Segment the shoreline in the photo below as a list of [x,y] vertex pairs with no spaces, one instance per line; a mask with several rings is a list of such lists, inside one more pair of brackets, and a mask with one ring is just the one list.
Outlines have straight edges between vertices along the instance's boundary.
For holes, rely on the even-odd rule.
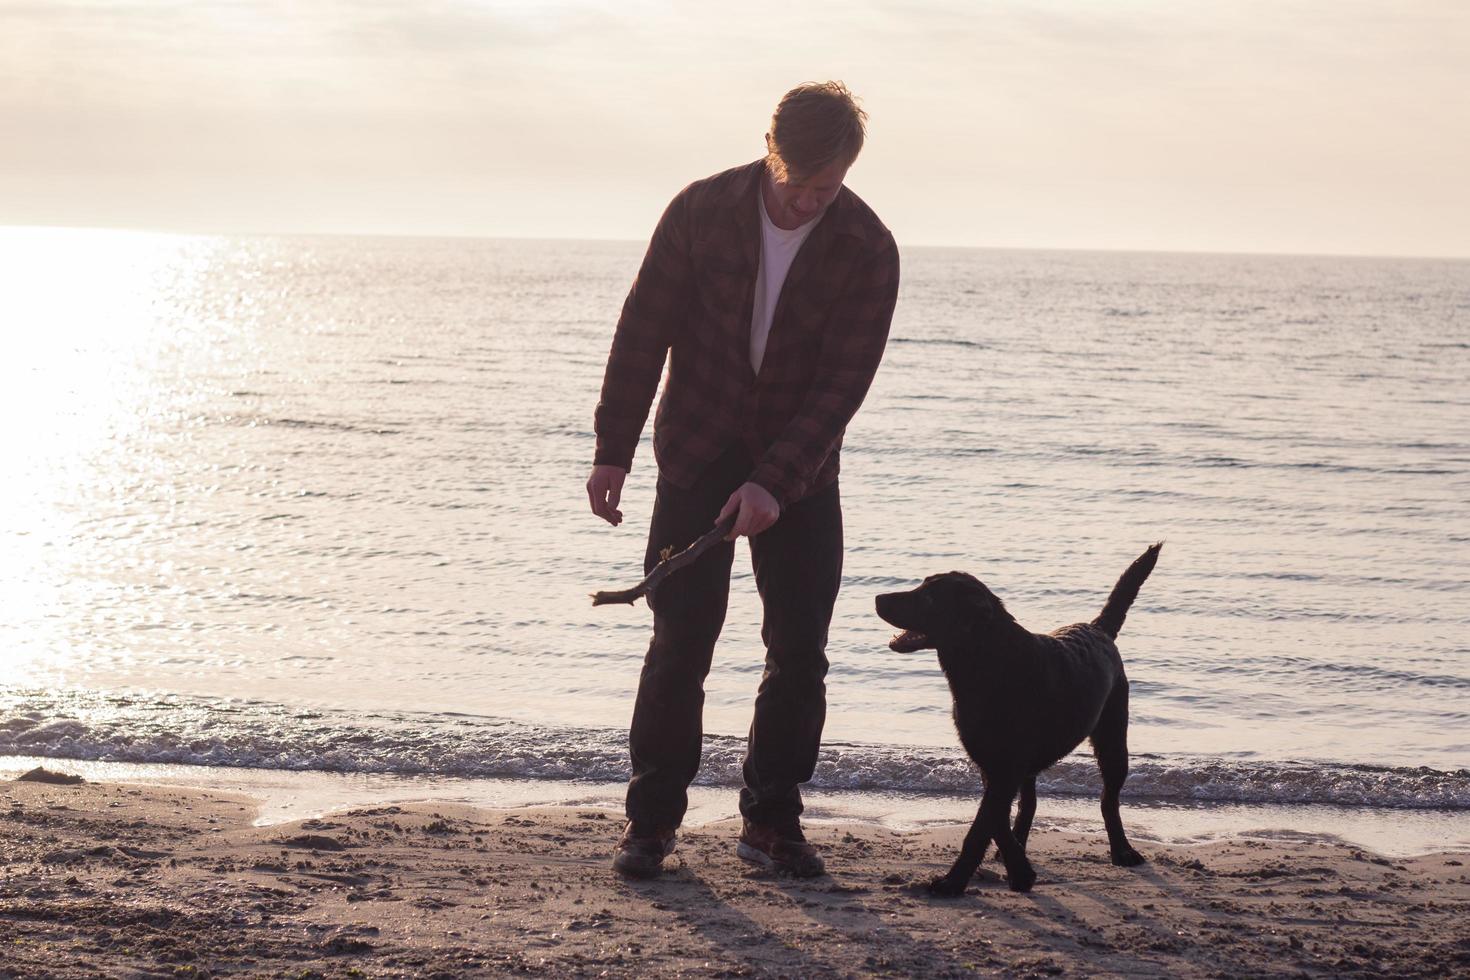
[[1470,969],[1470,858],[1445,852],[1393,859],[1348,844],[1294,839],[1224,839],[1187,847],[1134,839],[1149,861],[1136,870],[1112,867],[1101,836],[1037,824],[1028,850],[1040,877],[1028,895],[1008,891],[992,859],[960,899],[934,899],[922,885],[948,867],[965,829],[957,824],[898,830],[863,822],[812,822],[808,831],[827,859],[829,875],[798,881],[749,867],[732,853],[739,822],[725,818],[686,828],[662,878],[625,882],[610,871],[609,854],[622,822],[605,809],[585,806],[485,808],[443,803],[361,805],[320,818],[259,825],[260,803],[248,795],[117,782],[67,785],[6,781],[0,792],[0,976],[72,978],[103,976],[477,977],[520,973],[549,976],[1217,976],[1302,974],[1440,976]]
[[[80,775],[90,782],[173,787],[239,795],[255,800],[254,825],[263,826],[327,817],[341,810],[375,805],[443,804],[495,810],[531,806],[572,806],[593,808],[621,821],[625,783],[555,779],[464,778],[264,769],[235,767],[102,762],[0,754],[0,784],[38,766]],[[1340,805],[1162,801],[1129,797],[1125,787],[1122,814],[1130,835],[1144,842],[1190,847],[1238,839],[1348,844],[1390,857],[1409,857],[1432,853],[1470,853],[1470,809],[1380,808]],[[807,824],[863,824],[902,832],[969,825],[979,798],[960,794],[806,789]],[[1041,795],[1036,818],[1037,829],[1100,837],[1104,833],[1095,796]],[[700,827],[737,817],[737,790],[731,786],[692,785],[685,827]]]

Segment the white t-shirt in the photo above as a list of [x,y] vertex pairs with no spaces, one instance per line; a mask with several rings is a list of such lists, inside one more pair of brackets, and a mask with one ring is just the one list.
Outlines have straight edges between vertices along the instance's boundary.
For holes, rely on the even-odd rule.
[[761,255],[756,279],[750,336],[750,363],[758,375],[762,364],[773,317],[785,279],[800,248],[820,219],[821,215],[793,230],[785,230],[776,226],[769,217],[761,195],[757,195],[757,207],[760,213],[762,233]]

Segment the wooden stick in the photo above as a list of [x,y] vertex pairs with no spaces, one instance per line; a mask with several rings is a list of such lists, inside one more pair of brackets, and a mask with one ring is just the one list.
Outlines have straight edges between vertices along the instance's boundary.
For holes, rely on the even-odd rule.
[[648,597],[669,574],[697,560],[704,552],[728,535],[734,524],[737,514],[731,514],[678,554],[668,555],[665,548],[665,555],[640,583],[632,588],[619,591],[600,591],[592,594],[592,604],[596,606],[619,603],[632,604],[640,597]]

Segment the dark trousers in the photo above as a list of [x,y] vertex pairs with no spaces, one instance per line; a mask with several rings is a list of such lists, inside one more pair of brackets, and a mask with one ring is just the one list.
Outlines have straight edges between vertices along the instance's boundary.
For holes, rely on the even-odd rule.
[[[835,483],[784,509],[774,526],[749,539],[754,573],[764,612],[761,635],[765,648],[765,668],[757,693],[744,766],[739,810],[748,819],[763,823],[793,822],[803,809],[799,786],[813,776],[825,717],[826,642],[842,569],[842,521],[839,490]],[[630,733],[632,774],[627,794],[627,815],[635,824],[652,828],[677,828],[687,808],[687,788],[697,773],[701,757],[703,686],[726,613],[734,542],[720,542],[696,562],[666,578],[653,597],[654,631],[642,670]],[[712,465],[693,488],[686,491],[659,480],[644,569],[652,569],[665,547],[681,550],[712,527],[722,506],[754,468],[742,452],[732,451]]]

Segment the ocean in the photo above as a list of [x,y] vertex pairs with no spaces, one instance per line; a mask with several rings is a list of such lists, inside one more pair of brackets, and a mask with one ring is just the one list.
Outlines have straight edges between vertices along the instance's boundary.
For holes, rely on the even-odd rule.
[[[337,237],[238,237],[0,228],[0,400],[7,422],[0,437],[0,757],[438,780],[533,783],[538,800],[573,799],[626,776],[625,734],[651,619],[645,605],[592,608],[588,593],[637,583],[654,491],[647,431],[613,530],[590,514],[584,488],[593,448],[591,421],[613,325],[642,253],[641,243]],[[1296,805],[1429,813],[1458,841],[1470,833],[1470,261],[904,248],[904,282],[886,360],[842,450],[847,560],[829,645],[828,720],[817,791],[909,795],[972,808],[979,781],[953,738],[947,689],[932,654],[895,655],[872,598],[952,568],[975,573],[1034,631],[1094,617],[1121,570],[1152,541],[1166,546],[1119,639],[1132,687],[1130,800],[1161,805]],[[738,551],[728,621],[708,684],[702,789],[732,797],[762,657],[758,605],[745,549]],[[1075,754],[1042,779],[1043,794],[1084,801],[1097,790],[1090,758]]]

